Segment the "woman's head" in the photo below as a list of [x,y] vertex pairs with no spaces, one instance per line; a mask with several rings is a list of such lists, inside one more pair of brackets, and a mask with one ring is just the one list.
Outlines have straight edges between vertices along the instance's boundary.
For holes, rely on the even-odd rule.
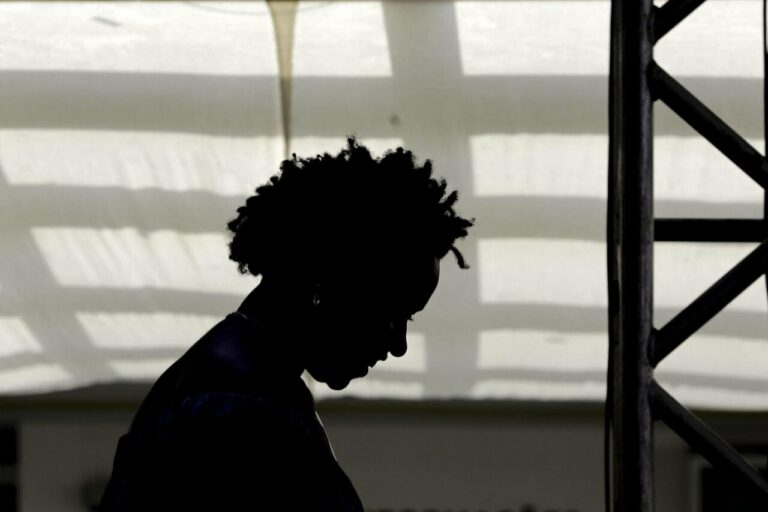
[[357,265],[352,266],[336,279],[329,279],[320,285],[317,303],[312,304],[307,323],[310,332],[305,335],[307,356],[306,368],[315,379],[327,383],[332,389],[343,389],[352,378],[365,376],[369,368],[386,359],[388,353],[398,357],[407,351],[407,323],[426,306],[438,283],[439,277],[439,261],[437,257],[421,254],[410,263],[409,268],[395,272],[381,267],[381,263],[362,257]]
[[[433,179],[430,160],[420,167],[415,165],[412,153],[399,147],[376,160],[353,136],[348,139],[348,146],[335,156],[324,153],[313,158],[284,160],[280,173],[258,188],[228,225],[234,236],[230,246],[230,259],[237,262],[240,272],[261,275],[273,290],[289,290],[302,306],[295,312],[303,311],[297,321],[310,340],[307,370],[316,378],[339,390],[352,378],[364,375],[370,361],[385,357],[387,351],[399,356],[406,352],[405,331],[408,318],[426,305],[437,284],[440,259],[450,251],[454,253],[461,268],[469,268],[453,242],[467,235],[467,229],[475,222],[457,216],[453,208],[459,192],[454,191],[445,197],[446,181]],[[316,293],[320,304],[311,303]]]

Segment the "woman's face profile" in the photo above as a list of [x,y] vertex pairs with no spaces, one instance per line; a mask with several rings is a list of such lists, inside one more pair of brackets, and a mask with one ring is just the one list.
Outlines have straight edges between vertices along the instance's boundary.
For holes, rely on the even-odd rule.
[[335,278],[320,286],[320,303],[314,316],[308,359],[306,368],[312,377],[336,390],[344,389],[352,379],[365,376],[371,367],[391,354],[398,357],[404,355],[407,349],[406,332],[409,319],[426,305],[436,288],[439,278],[439,258],[429,256],[411,264],[405,269],[379,271],[380,267],[357,265],[347,267]]

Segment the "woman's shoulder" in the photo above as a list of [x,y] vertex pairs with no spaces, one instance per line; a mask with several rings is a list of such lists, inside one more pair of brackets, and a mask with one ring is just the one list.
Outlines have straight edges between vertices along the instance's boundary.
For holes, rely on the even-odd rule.
[[183,396],[197,393],[218,391],[225,392],[252,391],[252,386],[258,378],[259,362],[257,356],[248,345],[248,337],[253,334],[247,331],[247,327],[235,313],[230,313],[195,343],[180,359],[181,367],[176,384],[176,396]]
[[199,341],[194,349],[189,351],[175,391],[175,400],[179,407],[211,412],[215,408],[237,408],[244,412],[264,411],[270,408],[292,410],[314,414],[314,402],[310,391],[300,377],[278,371],[275,362],[270,360],[269,352],[258,350],[261,334],[246,317],[236,312],[228,315]]
[[314,410],[314,402],[308,389],[301,379],[285,375],[277,375],[267,370],[270,362],[261,360],[249,346],[250,337],[257,335],[237,314],[231,313],[211,328],[170,367],[157,380],[137,412],[133,425],[144,428],[156,421],[158,416],[172,409],[189,408],[196,404],[202,407],[201,411],[211,411],[211,407],[225,407],[225,403],[241,408],[264,409],[267,403],[274,402],[300,409],[307,413]]
[[238,358],[242,358],[245,354],[243,340],[253,334],[248,331],[248,326],[237,313],[230,313],[213,326],[188,349],[183,358],[194,360],[202,357],[218,360],[233,365]]

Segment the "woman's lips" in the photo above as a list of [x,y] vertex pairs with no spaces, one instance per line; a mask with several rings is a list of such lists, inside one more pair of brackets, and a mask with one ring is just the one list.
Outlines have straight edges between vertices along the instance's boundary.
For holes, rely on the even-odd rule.
[[383,355],[379,356],[377,356],[371,360],[368,364],[369,367],[373,367],[377,362],[386,360],[387,358],[388,353],[386,351]]

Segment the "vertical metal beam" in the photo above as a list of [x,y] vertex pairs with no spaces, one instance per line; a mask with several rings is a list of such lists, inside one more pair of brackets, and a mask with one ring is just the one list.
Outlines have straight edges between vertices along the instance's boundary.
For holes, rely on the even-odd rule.
[[[652,61],[654,30],[667,31],[700,4],[702,0],[671,0],[661,9],[651,8],[651,0],[612,0],[609,112],[609,196],[608,207],[609,347],[610,351],[608,407],[614,428],[613,473],[614,508],[618,512],[649,512],[653,510],[653,433],[652,414],[672,428],[695,449],[711,461],[739,475],[763,493],[768,493],[768,483],[729,445],[653,381],[653,366],[682,341],[699,328],[764,272],[768,258],[768,166],[764,156],[756,152],[733,130]],[[761,240],[760,246],[658,332],[653,329],[652,306],[653,248],[654,234],[652,170],[652,99],[649,89],[756,181],[767,190],[763,220],[706,219],[658,220],[660,239],[725,241],[737,238]],[[764,71],[768,70],[768,18],[763,0]],[[764,78],[764,119],[768,127],[768,88]],[[738,227],[738,233],[726,232]]]
[[652,0],[611,0],[615,24],[612,28],[611,46],[614,57],[610,85],[612,91],[611,134],[615,144],[611,161],[615,167],[617,220],[619,233],[618,262],[619,303],[614,344],[613,406],[614,442],[614,505],[617,512],[652,512],[654,503],[653,482],[653,429],[649,399],[649,387],[653,378],[648,356],[652,325],[653,185],[652,172],[652,103],[647,72],[652,61]]
[[[768,155],[768,84],[765,79],[768,78],[768,12],[765,11],[768,9],[768,1],[763,0],[762,11],[762,32],[763,66],[763,117],[764,123],[763,127],[764,135],[764,155]],[[763,191],[764,202],[763,203],[763,238],[768,238],[768,230],[765,229],[768,224],[768,188]],[[766,291],[768,293],[768,274],[767,273],[765,279]]]

